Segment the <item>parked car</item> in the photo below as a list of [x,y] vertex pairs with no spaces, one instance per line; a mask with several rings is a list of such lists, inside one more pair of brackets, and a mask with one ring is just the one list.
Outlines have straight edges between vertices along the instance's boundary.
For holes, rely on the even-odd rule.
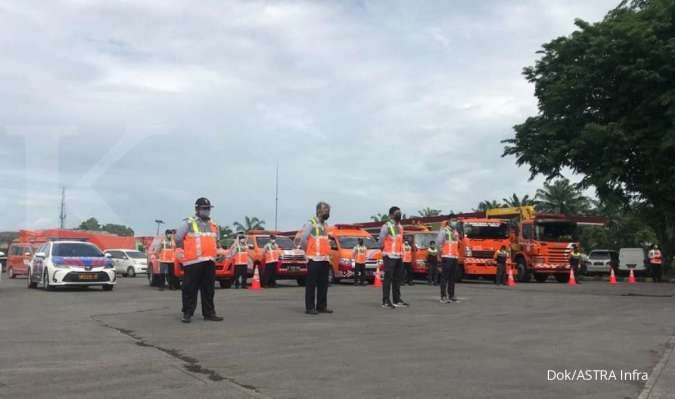
[[5,272],[6,270],[6,266],[7,258],[4,252],[0,251],[0,273]]
[[621,274],[628,274],[629,269],[633,269],[635,274],[644,274],[647,272],[645,251],[641,248],[621,248],[619,251],[619,265],[618,269]]
[[9,245],[7,263],[7,276],[12,279],[20,275],[26,275],[28,271],[28,265],[31,259],[34,250],[32,245],[29,243],[23,243],[15,242]]
[[612,263],[618,264],[619,255],[617,251],[604,249],[596,249],[591,251],[589,255],[589,259],[587,263],[587,274],[609,274],[610,272]]
[[27,288],[36,288],[40,283],[45,290],[52,290],[58,286],[101,286],[103,290],[108,291],[112,290],[116,283],[116,273],[111,259],[100,251],[98,247],[88,242],[76,241],[50,241],[41,245],[36,251],[28,268]]
[[148,264],[147,255],[140,251],[128,249],[108,249],[103,253],[107,255],[109,254],[116,272],[126,277],[134,277],[138,274],[146,274],[148,271]]

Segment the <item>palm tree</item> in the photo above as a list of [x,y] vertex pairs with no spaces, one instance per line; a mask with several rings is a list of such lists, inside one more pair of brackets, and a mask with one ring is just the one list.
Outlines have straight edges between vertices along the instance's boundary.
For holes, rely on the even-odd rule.
[[246,216],[243,223],[238,222],[234,222],[233,225],[237,232],[246,232],[252,230],[258,230],[264,228],[265,221],[261,220],[256,217],[250,217]]
[[421,210],[418,211],[418,214],[422,217],[428,217],[439,216],[442,212],[441,210],[435,209],[428,207],[426,207]]
[[503,198],[503,203],[508,207],[515,207],[528,206],[535,205],[535,200],[531,198],[527,194],[520,198],[514,192],[511,197],[507,198]]
[[385,222],[389,221],[389,216],[384,214],[378,213],[377,214],[370,217],[370,219],[374,221],[375,222]]
[[480,202],[477,209],[474,210],[479,211],[485,211],[490,209],[499,208],[503,207],[503,204],[496,200],[489,201],[491,200],[486,200]]
[[538,211],[555,213],[570,214],[576,214],[583,213],[589,210],[591,206],[591,201],[583,195],[581,191],[566,178],[561,178],[551,183],[545,182],[543,189],[538,189],[535,196],[536,206]]

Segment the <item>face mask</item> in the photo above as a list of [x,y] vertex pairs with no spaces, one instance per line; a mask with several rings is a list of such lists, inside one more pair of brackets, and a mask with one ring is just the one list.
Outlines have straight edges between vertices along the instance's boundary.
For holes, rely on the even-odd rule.
[[401,214],[397,212],[393,215],[393,219],[397,222],[400,222],[401,220]]
[[198,216],[203,219],[206,219],[210,217],[210,209],[199,209],[197,213]]
[[320,219],[325,222],[325,221],[329,219],[330,215],[329,213],[324,213],[326,214],[321,215]]

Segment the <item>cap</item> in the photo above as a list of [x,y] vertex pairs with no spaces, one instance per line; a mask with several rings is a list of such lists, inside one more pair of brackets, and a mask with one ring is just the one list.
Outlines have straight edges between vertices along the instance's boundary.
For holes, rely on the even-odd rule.
[[207,198],[203,197],[200,198],[195,201],[195,207],[198,208],[212,208],[213,206]]

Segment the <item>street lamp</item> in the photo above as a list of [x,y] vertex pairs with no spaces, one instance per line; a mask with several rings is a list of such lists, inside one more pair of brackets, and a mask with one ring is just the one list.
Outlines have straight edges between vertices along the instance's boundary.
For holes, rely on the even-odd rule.
[[157,219],[156,218],[155,223],[157,223],[157,231],[156,236],[159,236],[160,228],[161,224],[164,224],[165,222],[163,220]]

